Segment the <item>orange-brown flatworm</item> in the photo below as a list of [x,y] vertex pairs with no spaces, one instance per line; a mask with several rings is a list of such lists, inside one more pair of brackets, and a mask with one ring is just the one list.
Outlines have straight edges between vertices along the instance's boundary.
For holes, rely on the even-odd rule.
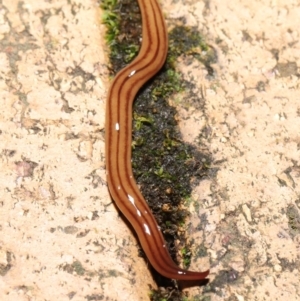
[[176,265],[170,256],[160,229],[152,213],[139,189],[133,176],[131,162],[132,124],[132,105],[135,97],[140,88],[155,74],[160,70],[164,63],[166,58],[168,47],[168,40],[166,27],[163,15],[157,0],[138,0],[142,16],[142,44],[138,56],[127,66],[118,73],[112,83],[107,97],[105,135],[107,180],[110,193],[117,206],[131,224],[136,232],[142,247],[151,265],[161,274],[166,277],[179,280],[200,280],[205,278],[209,273],[209,271],[201,272],[196,272],[182,269]]

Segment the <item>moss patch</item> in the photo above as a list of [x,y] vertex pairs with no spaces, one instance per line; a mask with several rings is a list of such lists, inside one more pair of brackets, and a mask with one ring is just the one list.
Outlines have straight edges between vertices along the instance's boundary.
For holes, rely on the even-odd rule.
[[101,7],[104,11],[102,19],[103,23],[107,25],[106,41],[110,49],[109,57],[110,61],[111,73],[113,75],[129,63],[138,53],[140,46],[140,40],[142,30],[141,23],[141,16],[137,1],[129,0],[102,0]]

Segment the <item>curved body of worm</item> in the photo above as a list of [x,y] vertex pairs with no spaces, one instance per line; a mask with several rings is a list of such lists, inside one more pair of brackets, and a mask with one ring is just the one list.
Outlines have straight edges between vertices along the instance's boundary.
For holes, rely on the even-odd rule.
[[141,86],[160,70],[164,63],[166,58],[168,46],[167,30],[161,10],[156,0],[138,0],[142,16],[142,43],[140,51],[135,60],[119,72],[112,83],[109,91],[107,100],[105,132],[107,181],[110,193],[117,206],[132,225],[137,234],[138,238],[147,257],[154,269],[164,276],[169,278],[181,280],[200,280],[205,278],[209,273],[209,271],[201,272],[195,272],[182,269],[177,266],[171,258],[165,245],[164,239],[156,221],[144,198],[138,188],[133,176],[131,162],[132,122],[132,105],[135,97]]

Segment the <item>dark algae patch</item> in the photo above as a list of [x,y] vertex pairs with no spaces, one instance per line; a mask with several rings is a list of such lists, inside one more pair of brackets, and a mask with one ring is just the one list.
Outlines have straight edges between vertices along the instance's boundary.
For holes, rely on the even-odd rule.
[[71,274],[75,273],[80,276],[82,276],[84,275],[86,271],[83,266],[80,262],[76,260],[72,264],[68,264],[62,265],[59,267],[64,271]]
[[239,280],[239,273],[233,269],[229,269],[231,270],[224,270],[220,271],[220,272],[213,281],[214,282],[209,283],[204,289],[205,292],[213,292],[219,296],[222,297],[222,292],[221,288],[229,284],[235,283],[235,282]]
[[[168,100],[174,94],[185,90],[188,84],[175,69],[176,63],[179,56],[184,56],[201,61],[211,73],[210,65],[214,60],[214,56],[209,47],[195,29],[182,26],[175,25],[169,33],[169,48],[167,60],[161,71],[143,87],[136,98],[133,109],[133,122],[132,163],[134,174],[141,191],[148,203],[164,235],[170,254],[177,264],[179,253],[183,264],[188,269],[192,257],[191,246],[185,243],[185,235],[182,231],[188,212],[183,205],[184,200],[190,197],[192,186],[198,183],[200,178],[206,176],[209,165],[209,159],[206,154],[200,153],[194,146],[184,143],[181,138],[177,125],[175,108],[169,105]],[[118,1],[103,1],[101,6],[105,9],[104,18],[104,23],[108,26],[106,39],[110,49],[110,66],[111,74],[114,75],[132,60],[138,52],[140,46],[141,32],[141,18],[137,1],[130,0]],[[159,287],[166,287],[161,290],[151,290],[150,300],[190,300],[178,288],[176,283],[159,275],[153,270],[153,275]],[[201,254],[206,254],[206,250],[201,246]],[[179,246],[174,244],[177,240],[181,241]],[[142,250],[140,256],[144,256]]]
[[288,223],[290,235],[293,237],[300,233],[300,215],[299,210],[295,205],[291,204],[287,207],[287,212],[286,212],[288,219]]

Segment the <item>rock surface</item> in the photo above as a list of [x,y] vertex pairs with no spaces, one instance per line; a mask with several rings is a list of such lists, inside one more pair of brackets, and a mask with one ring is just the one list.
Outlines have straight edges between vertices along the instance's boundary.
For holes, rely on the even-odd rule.
[[[104,119],[106,94],[109,84],[101,14],[98,3],[92,0],[14,1],[3,0],[0,6],[0,148],[0,294],[3,301],[24,300],[149,300],[149,285],[155,286],[145,263],[138,255],[137,243],[130,230],[119,216],[108,194],[105,177],[104,138]],[[207,248],[211,268],[210,283],[205,287],[188,289],[190,297],[197,300],[204,294],[212,300],[300,300],[299,283],[300,207],[300,137],[299,59],[300,53],[298,17],[300,8],[296,1],[248,1],[244,0],[218,1],[176,1],[166,0],[162,4],[168,22],[175,19],[185,20],[187,26],[196,27],[215,51],[217,59],[213,66],[213,77],[209,76],[204,66],[196,61],[188,62],[182,57],[178,67],[195,87],[192,92],[199,97],[199,105],[185,102],[189,94],[177,96],[178,112],[181,130],[186,141],[198,145],[211,155],[213,172],[195,188],[190,208],[192,214],[188,230],[190,238],[194,240],[195,255],[201,243]],[[209,264],[194,257],[191,268]],[[196,230],[201,220],[205,230]]]

